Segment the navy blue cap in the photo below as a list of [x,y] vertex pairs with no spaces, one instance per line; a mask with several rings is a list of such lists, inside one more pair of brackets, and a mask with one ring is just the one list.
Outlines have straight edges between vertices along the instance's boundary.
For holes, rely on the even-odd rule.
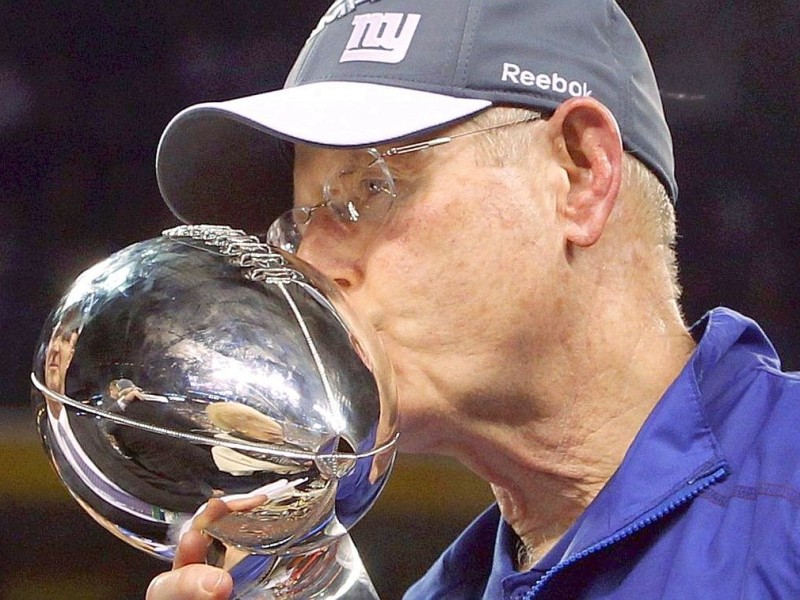
[[511,105],[551,111],[571,97],[592,96],[609,108],[618,122],[625,148],[655,173],[673,200],[677,197],[672,144],[655,77],[644,46],[627,17],[613,0],[336,0],[310,35],[283,89],[238,99],[194,105],[178,114],[164,130],[157,156],[157,174],[161,192],[173,212],[185,222],[226,223],[256,232],[264,230],[277,215],[291,205],[291,161],[286,142],[299,142],[329,147],[359,147],[400,140],[458,122],[492,106]]

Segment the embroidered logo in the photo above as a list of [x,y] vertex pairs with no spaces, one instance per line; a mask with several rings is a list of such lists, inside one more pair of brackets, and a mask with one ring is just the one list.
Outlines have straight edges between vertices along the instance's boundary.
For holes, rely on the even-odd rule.
[[401,62],[405,57],[417,28],[420,18],[420,14],[386,13],[370,13],[354,16],[352,24],[353,30],[339,62],[364,61],[395,64]]
[[556,72],[548,73],[537,73],[523,69],[516,63],[504,62],[501,81],[510,82],[527,87],[538,88],[544,90],[551,90],[557,93],[574,97],[587,97],[593,94],[587,82],[566,79]]

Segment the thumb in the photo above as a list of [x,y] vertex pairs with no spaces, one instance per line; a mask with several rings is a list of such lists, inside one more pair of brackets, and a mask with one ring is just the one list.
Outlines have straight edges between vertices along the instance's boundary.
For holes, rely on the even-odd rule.
[[227,600],[232,592],[233,582],[230,575],[222,569],[200,564],[191,564],[175,570],[163,573],[152,580],[146,594],[146,600]]

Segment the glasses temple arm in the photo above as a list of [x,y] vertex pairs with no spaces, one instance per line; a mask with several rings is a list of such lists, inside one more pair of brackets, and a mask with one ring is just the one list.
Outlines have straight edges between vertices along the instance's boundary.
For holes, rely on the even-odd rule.
[[532,113],[530,116],[510,123],[505,123],[474,130],[454,134],[451,136],[446,136],[407,145],[389,148],[388,150],[380,154],[381,157],[397,156],[430,148],[448,143],[457,138],[485,132],[514,125],[532,122],[542,118],[542,113]]
[[393,156],[405,154],[422,150],[448,143],[454,138],[452,137],[442,137],[422,142],[390,148],[381,155],[383,156]]

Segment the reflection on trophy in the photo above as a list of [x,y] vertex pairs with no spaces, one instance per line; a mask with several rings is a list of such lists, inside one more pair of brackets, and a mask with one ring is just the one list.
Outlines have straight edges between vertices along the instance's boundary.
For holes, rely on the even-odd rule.
[[40,434],[56,469],[70,492],[95,520],[125,541],[153,555],[171,560],[181,534],[195,528],[214,538],[208,560],[232,572],[235,598],[373,598],[377,596],[347,532],[373,504],[390,474],[397,439],[395,395],[391,369],[374,332],[358,320],[335,287],[311,267],[238,230],[213,226],[181,226],[121,251],[82,274],[58,304],[44,328],[32,367],[33,397]]

